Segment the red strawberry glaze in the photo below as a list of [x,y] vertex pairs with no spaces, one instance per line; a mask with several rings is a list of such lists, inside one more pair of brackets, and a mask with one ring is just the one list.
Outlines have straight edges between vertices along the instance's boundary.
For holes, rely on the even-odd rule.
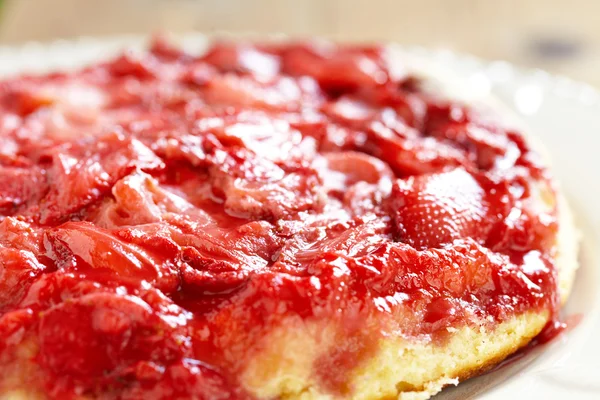
[[506,129],[474,109],[442,100],[422,89],[418,77],[393,75],[380,48],[303,44],[257,46],[217,44],[203,57],[194,57],[159,41],[146,56],[126,55],[75,73],[15,78],[0,83],[0,382],[26,343],[38,349],[32,360],[42,371],[28,383],[54,398],[67,399],[82,395],[129,399],[151,398],[250,399],[239,379],[247,363],[264,345],[272,329],[292,318],[339,325],[335,349],[319,358],[314,367],[325,388],[345,391],[344,373],[328,374],[328,370],[346,371],[359,364],[384,333],[443,340],[449,329],[485,321],[492,326],[527,310],[556,312],[557,300],[555,253],[556,209],[533,208],[534,181],[550,187],[548,175],[519,133]]

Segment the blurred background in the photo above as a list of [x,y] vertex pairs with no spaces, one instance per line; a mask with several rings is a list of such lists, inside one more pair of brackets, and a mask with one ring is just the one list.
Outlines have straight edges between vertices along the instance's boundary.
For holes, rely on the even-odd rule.
[[600,0],[303,0],[0,0],[0,44],[16,44],[28,41],[45,41],[81,36],[100,36],[130,33],[146,33],[162,30],[178,32],[197,30],[210,33],[220,31],[265,33],[278,32],[302,37],[316,35],[345,40],[391,40],[403,43],[445,48],[471,53],[487,59],[503,59],[522,65],[542,68],[600,86]]

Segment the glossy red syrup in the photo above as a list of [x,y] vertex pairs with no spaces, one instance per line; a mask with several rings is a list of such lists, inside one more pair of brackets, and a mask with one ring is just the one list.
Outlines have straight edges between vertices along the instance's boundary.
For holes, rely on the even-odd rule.
[[314,372],[330,390],[344,390],[343,371],[355,366],[384,332],[443,341],[450,329],[485,319],[491,326],[525,310],[554,310],[558,301],[554,263],[555,211],[536,211],[531,205],[532,181],[549,183],[547,175],[519,133],[504,128],[482,112],[443,100],[426,91],[418,78],[393,73],[379,48],[302,44],[257,46],[218,44],[201,57],[190,55],[159,41],[143,57],[126,53],[115,60],[74,73],[9,79],[0,83],[0,370],[18,358],[18,346],[26,343],[38,349],[32,361],[42,370],[29,384],[60,400],[81,395],[109,399],[239,399],[251,397],[241,389],[239,378],[248,360],[268,343],[268,332],[289,318],[335,323],[340,329],[335,350],[319,359]]

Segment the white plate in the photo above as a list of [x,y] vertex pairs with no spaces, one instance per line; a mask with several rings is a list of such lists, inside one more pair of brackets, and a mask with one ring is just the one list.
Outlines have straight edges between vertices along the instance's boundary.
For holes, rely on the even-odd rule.
[[[488,400],[537,398],[546,399],[600,399],[600,297],[597,292],[600,287],[600,264],[596,249],[600,248],[600,168],[600,93],[589,86],[537,70],[522,70],[504,62],[487,63],[473,57],[457,55],[447,51],[433,51],[420,48],[408,48],[409,52],[432,61],[443,68],[448,68],[467,81],[471,90],[491,91],[519,114],[531,128],[533,134],[540,137],[552,156],[555,174],[572,204],[583,239],[581,254],[581,265],[571,297],[564,311],[565,316],[581,316],[580,322],[549,344],[535,349],[524,356],[492,373],[467,381],[436,396],[436,400],[479,398]],[[124,47],[140,48],[144,41],[143,37],[121,37],[101,40],[86,39],[70,42],[56,42],[49,45],[29,44],[20,48],[0,48],[0,76],[25,71],[39,71],[43,69],[69,68],[110,56]],[[206,38],[201,35],[194,34],[183,37],[186,47],[200,48],[206,45]]]
[[519,69],[505,62],[485,62],[469,56],[461,56],[445,51],[434,52],[417,48],[410,51],[447,67],[465,79],[478,90],[490,91],[521,116],[530,128],[532,133],[540,138],[552,157],[554,174],[561,183],[575,213],[577,225],[582,235],[581,264],[570,299],[563,311],[564,318],[573,321],[567,332],[548,344],[535,349],[497,371],[463,383],[436,396],[436,400],[463,399],[473,397],[489,400],[511,399],[600,399],[600,259],[597,251],[600,247],[600,208],[597,203],[600,198],[600,93],[588,85],[572,81],[564,77],[553,76],[543,71]]

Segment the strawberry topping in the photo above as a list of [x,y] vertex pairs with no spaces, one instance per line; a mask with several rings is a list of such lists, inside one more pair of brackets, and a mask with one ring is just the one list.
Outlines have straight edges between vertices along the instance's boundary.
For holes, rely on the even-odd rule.
[[525,311],[556,312],[556,208],[550,177],[520,134],[507,128],[485,111],[442,99],[418,78],[393,71],[380,47],[295,43],[259,45],[219,43],[199,57],[158,40],[147,54],[126,53],[116,59],[75,72],[15,78],[0,82],[0,391],[13,388],[12,367],[20,362],[35,364],[26,384],[52,398],[157,399],[250,399],[241,379],[247,366],[270,342],[270,334],[279,327],[315,322],[334,328],[335,346],[326,348],[315,362],[315,375],[332,394],[345,390],[350,371],[374,350],[380,338],[392,335],[442,341],[453,330],[468,325],[494,325]]

